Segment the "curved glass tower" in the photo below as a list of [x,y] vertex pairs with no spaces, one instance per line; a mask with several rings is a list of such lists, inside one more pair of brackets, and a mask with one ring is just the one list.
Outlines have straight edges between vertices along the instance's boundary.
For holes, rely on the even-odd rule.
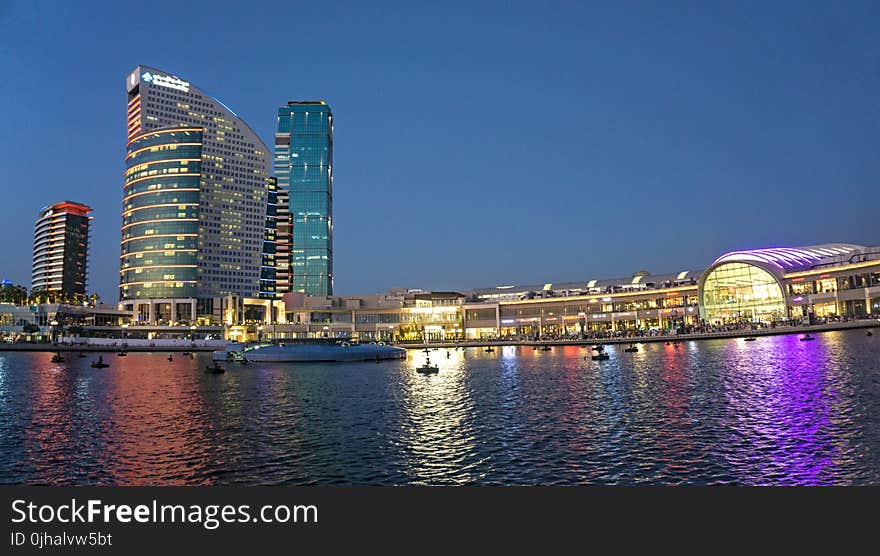
[[203,130],[195,128],[169,128],[141,134],[128,144],[124,189],[121,252],[121,295],[123,299],[166,298],[185,298],[196,297],[198,277],[197,253],[198,247],[200,184],[202,170]]
[[270,154],[265,144],[245,122],[221,102],[180,77],[158,69],[141,65],[136,67],[126,78],[128,143],[123,206],[120,294],[121,306],[132,310],[135,320],[145,323],[162,324],[193,320],[217,322],[221,321],[227,296],[257,297],[262,285],[271,284],[273,268],[263,269],[267,227],[267,199],[269,191]]

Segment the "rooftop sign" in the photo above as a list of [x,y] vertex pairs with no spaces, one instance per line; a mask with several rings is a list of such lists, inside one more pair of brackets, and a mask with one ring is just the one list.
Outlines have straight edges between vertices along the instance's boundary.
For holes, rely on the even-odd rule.
[[141,75],[141,79],[146,82],[151,84],[178,90],[185,92],[189,92],[190,83],[173,76],[169,76],[147,71]]

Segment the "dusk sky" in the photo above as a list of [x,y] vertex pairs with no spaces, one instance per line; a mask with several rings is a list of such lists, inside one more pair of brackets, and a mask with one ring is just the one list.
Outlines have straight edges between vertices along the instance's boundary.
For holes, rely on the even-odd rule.
[[30,286],[33,227],[39,208],[68,198],[94,207],[89,288],[111,303],[117,301],[127,73],[140,62],[175,74],[226,103],[272,146],[278,106],[297,99],[326,99],[334,113],[334,242],[335,294],[373,293],[397,286],[440,290],[628,276],[639,270],[662,273],[705,267],[723,252],[735,249],[834,242],[880,245],[877,198],[880,157],[880,2],[605,2],[463,2],[63,2],[0,0],[0,102],[3,118],[0,173],[3,187],[0,277]]

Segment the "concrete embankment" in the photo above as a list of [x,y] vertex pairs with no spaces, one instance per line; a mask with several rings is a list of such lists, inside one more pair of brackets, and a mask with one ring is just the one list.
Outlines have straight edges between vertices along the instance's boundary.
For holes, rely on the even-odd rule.
[[0,345],[0,351],[60,352],[117,352],[121,351],[130,352],[210,352],[224,348],[220,346],[206,345],[200,344],[194,345],[162,345],[148,346],[132,345],[124,346],[120,343],[116,345],[90,345],[35,343],[5,343]]
[[[625,344],[716,339],[753,337],[792,334],[818,333],[831,331],[872,328],[880,328],[880,319],[865,319],[854,321],[809,325],[770,328],[754,330],[738,330],[685,334],[680,334],[649,336],[640,336],[613,338],[600,338],[544,340],[519,340],[513,339],[484,341],[436,342],[428,343],[429,347],[436,348],[503,346],[536,346],[551,345],[549,346],[612,344]],[[414,344],[397,344],[401,347],[409,349],[424,349],[424,344],[412,343]]]
[[[432,342],[427,345],[434,348],[476,347],[522,345],[522,346],[550,346],[642,343],[752,337],[793,334],[817,333],[840,330],[880,328],[880,319],[865,319],[854,321],[809,325],[769,328],[754,330],[738,330],[685,334],[609,338],[518,340],[514,339],[477,341],[473,340],[454,342]],[[224,349],[227,343],[221,340],[189,342],[165,343],[158,341],[151,344],[131,340],[124,347],[121,340],[114,343],[101,344],[89,343],[60,343],[55,345],[47,343],[0,343],[0,351],[73,352],[207,352]],[[424,349],[425,343],[399,343],[394,345],[408,349]]]

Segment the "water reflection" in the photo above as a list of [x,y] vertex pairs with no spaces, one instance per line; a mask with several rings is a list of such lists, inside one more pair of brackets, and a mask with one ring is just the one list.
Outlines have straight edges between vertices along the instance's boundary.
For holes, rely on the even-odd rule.
[[160,354],[107,355],[110,369],[91,369],[89,358],[50,363],[51,354],[1,353],[0,363],[0,483],[57,484],[635,484],[880,484],[880,342],[857,331],[820,334],[815,342],[800,342],[797,336],[762,337],[756,341],[728,340],[642,345],[637,353],[625,353],[622,346],[608,347],[609,361],[592,361],[589,347],[554,347],[549,351],[509,346],[490,352],[475,348],[431,351],[431,361],[441,367],[438,375],[416,373],[426,354],[412,350],[406,360],[346,365],[231,365],[224,375],[206,375],[207,356],[167,358]]
[[[476,482],[480,478],[478,470],[481,459],[475,453],[476,439],[473,420],[474,404],[464,362],[467,352],[459,350],[455,357],[441,358],[437,349],[432,360],[441,370],[437,375],[423,375],[416,372],[416,368],[424,363],[425,353],[411,351],[402,369],[401,389],[402,393],[398,407],[397,440],[398,453],[396,457],[402,460],[403,482],[415,484],[467,484]],[[449,468],[458,470],[453,476],[448,473]]]

